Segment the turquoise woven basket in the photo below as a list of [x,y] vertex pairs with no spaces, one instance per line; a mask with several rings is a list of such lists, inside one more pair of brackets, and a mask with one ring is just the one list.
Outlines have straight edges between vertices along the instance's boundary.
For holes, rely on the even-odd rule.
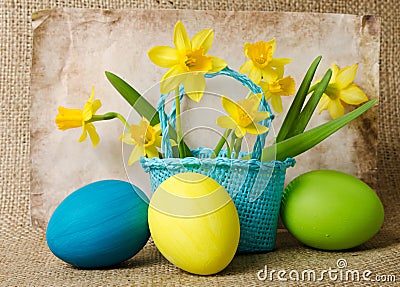
[[[294,159],[289,158],[283,161],[260,162],[261,152],[265,142],[266,133],[258,136],[251,153],[251,159],[245,160],[230,158],[226,158],[226,153],[223,149],[216,158],[210,158],[213,150],[202,148],[192,150],[193,156],[181,159],[172,157],[172,149],[168,131],[170,126],[174,127],[175,115],[175,108],[174,104],[168,116],[165,112],[165,101],[168,95],[161,95],[158,108],[163,138],[162,143],[162,149],[164,153],[164,159],[142,157],[141,162],[143,169],[150,174],[151,187],[154,192],[161,183],[171,176],[183,172],[195,172],[211,177],[224,187],[233,199],[238,212],[240,223],[240,240],[237,252],[261,252],[274,250],[281,197],[287,168],[295,164]],[[254,94],[262,94],[262,99],[259,110],[270,112],[271,116],[263,121],[262,124],[269,127],[273,117],[271,110],[264,97],[262,89],[253,83],[245,76],[227,67],[218,73],[206,74],[206,77],[211,78],[221,74],[235,79],[251,90]],[[239,158],[247,154],[241,153]],[[184,94],[183,88],[180,95]]]

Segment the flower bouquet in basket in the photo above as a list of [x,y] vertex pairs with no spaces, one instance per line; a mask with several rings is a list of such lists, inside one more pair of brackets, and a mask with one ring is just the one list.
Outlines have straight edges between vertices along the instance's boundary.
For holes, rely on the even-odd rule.
[[[94,100],[94,92],[81,111],[60,107],[55,123],[61,130],[82,127],[83,131],[79,141],[84,141],[88,134],[95,147],[100,140],[95,128],[94,122],[119,118],[126,128],[120,139],[133,147],[128,160],[129,165],[140,162],[144,170],[150,174],[151,184],[154,195],[150,203],[149,214],[150,230],[156,245],[167,259],[183,269],[198,274],[210,274],[220,271],[229,263],[236,251],[243,252],[258,252],[272,250],[274,246],[279,212],[286,170],[295,164],[294,157],[310,149],[371,108],[377,101],[369,101],[363,91],[353,83],[357,70],[357,63],[340,69],[335,63],[318,82],[313,79],[321,57],[317,57],[310,65],[296,92],[294,78],[285,75],[285,68],[292,60],[288,58],[275,58],[276,39],[244,44],[244,53],[247,59],[237,71],[229,67],[223,59],[208,55],[215,34],[209,29],[200,31],[190,39],[182,23],[177,21],[174,29],[173,42],[175,47],[157,46],[148,51],[148,56],[153,63],[167,70],[160,82],[160,97],[157,107],[153,106],[131,86],[115,74],[106,71],[107,79],[141,117],[140,122],[131,124],[119,113],[113,112],[98,114],[101,104],[100,100]],[[197,147],[188,147],[182,128],[181,108],[183,100],[200,102],[205,94],[207,79],[224,76],[242,84],[249,92],[236,102],[227,95],[220,96],[224,114],[215,119],[216,126],[223,128],[220,139],[213,149]],[[279,131],[271,143],[266,144],[266,137],[275,114],[283,113],[282,97],[287,97],[294,96]],[[317,107],[319,112],[328,111],[333,120],[311,129],[306,128]],[[254,144],[250,152],[241,149],[247,135],[254,135]],[[344,105],[362,105],[348,113],[344,115]],[[185,230],[182,221],[189,220]],[[189,248],[193,253],[184,250]]]

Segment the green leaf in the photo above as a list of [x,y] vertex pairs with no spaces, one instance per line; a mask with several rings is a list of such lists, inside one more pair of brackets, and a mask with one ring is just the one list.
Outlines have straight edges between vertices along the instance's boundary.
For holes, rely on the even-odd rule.
[[151,125],[153,126],[159,123],[159,118],[157,110],[138,92],[132,87],[122,79],[116,75],[110,72],[106,71],[105,73],[107,78],[114,87],[131,106],[142,116],[149,120]]
[[312,96],[310,98],[298,117],[286,137],[289,138],[299,134],[303,132],[307,126],[320,100],[320,99],[328,85],[332,75],[331,68],[325,74],[323,78],[317,85]]
[[311,83],[318,65],[322,58],[321,56],[318,56],[313,62],[307,72],[292,103],[276,138],[276,142],[280,142],[286,139],[289,132],[300,113],[306,97],[308,93]]
[[372,107],[378,100],[373,100],[366,103],[353,111],[334,120],[332,120],[319,126],[305,132],[263,149],[261,161],[265,161],[278,160],[282,161],[290,157],[294,157],[308,150],[316,145],[358,117]]
[[[105,73],[107,78],[114,87],[121,95],[136,111],[141,116],[146,118],[150,123],[153,126],[160,123],[159,115],[156,109],[138,92],[126,82],[118,76],[110,72],[106,71]],[[177,139],[176,131],[170,126],[169,131],[170,138],[176,141]],[[183,142],[186,157],[187,156],[192,156],[191,152],[187,145]]]

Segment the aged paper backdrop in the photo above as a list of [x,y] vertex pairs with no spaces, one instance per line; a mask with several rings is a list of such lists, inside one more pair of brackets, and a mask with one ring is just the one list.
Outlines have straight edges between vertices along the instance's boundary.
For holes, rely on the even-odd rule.
[[[131,180],[149,194],[150,190],[148,177],[138,164],[128,168],[128,176],[125,170],[121,143],[118,139],[124,128],[117,120],[95,124],[102,141],[95,150],[89,141],[77,143],[81,130],[77,129],[63,132],[57,130],[54,121],[59,106],[81,109],[91,92],[91,85],[95,86],[95,98],[101,99],[103,106],[98,112],[117,111],[128,117],[131,109],[107,81],[103,71],[111,71],[122,77],[148,98],[152,104],[156,105],[158,97],[156,85],[165,71],[151,63],[147,56],[147,50],[156,45],[172,46],[173,27],[177,20],[182,20],[191,38],[200,29],[213,28],[215,33],[214,42],[209,54],[221,57],[227,61],[230,67],[237,70],[244,61],[243,46],[245,41],[253,42],[276,38],[277,46],[275,57],[288,57],[294,60],[286,67],[286,74],[294,77],[298,86],[308,66],[316,56],[322,55],[323,59],[317,73],[317,79],[335,62],[342,67],[358,62],[359,66],[356,83],[360,85],[370,99],[378,97],[379,22],[377,18],[369,16],[362,17],[349,15],[297,13],[164,10],[103,11],[99,10],[59,9],[51,11],[37,13],[33,22],[34,30],[32,79],[31,90],[32,96],[31,119],[31,211],[33,224],[44,225],[60,201],[75,189],[96,180],[114,178]],[[314,169],[334,169],[354,174],[374,186],[376,168],[375,163],[377,131],[377,107],[367,114],[308,152],[296,158],[297,166],[288,170],[287,182],[299,174]],[[192,146],[214,146],[218,139],[213,122],[217,111],[211,112],[213,116],[204,116],[208,106],[221,109],[218,97],[210,97],[197,106],[188,101],[186,108],[203,107],[191,114],[190,122],[184,121],[186,130],[202,125],[207,126],[188,135],[188,143]],[[239,98],[244,96],[245,90],[232,81],[219,79],[209,81],[207,91]],[[313,117],[310,128],[328,120],[328,114]],[[278,115],[274,123],[275,129],[279,128],[284,115]],[[132,124],[139,117],[131,116]],[[124,153],[131,152],[124,148]]]

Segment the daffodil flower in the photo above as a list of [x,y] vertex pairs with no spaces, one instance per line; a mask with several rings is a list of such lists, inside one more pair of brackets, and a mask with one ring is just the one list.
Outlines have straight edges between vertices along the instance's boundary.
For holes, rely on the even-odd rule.
[[250,97],[237,102],[236,103],[224,96],[222,96],[222,104],[229,116],[221,116],[217,118],[217,124],[222,127],[228,129],[234,130],[235,134],[238,138],[244,137],[247,132],[251,134],[262,134],[268,131],[268,128],[258,123],[259,122],[267,118],[270,114],[267,112],[262,112],[258,111],[261,99],[256,95],[251,94]]
[[143,117],[138,125],[131,125],[128,132],[123,134],[121,137],[122,141],[130,145],[135,145],[132,151],[128,160],[128,165],[131,165],[140,159],[141,156],[146,156],[150,158],[157,157],[159,156],[158,150],[161,146],[161,142],[162,140],[160,124],[155,125],[154,127],[150,125],[149,121]]
[[332,68],[332,76],[330,82],[323,95],[318,105],[320,114],[324,110],[328,110],[332,118],[335,119],[343,115],[344,115],[344,104],[354,105],[358,105],[367,101],[368,99],[364,92],[355,84],[353,82],[356,76],[358,64],[354,64],[341,69],[335,64],[333,64]]
[[66,130],[68,129],[82,127],[82,133],[79,139],[79,142],[82,142],[86,140],[88,133],[94,147],[96,147],[100,140],[98,133],[97,133],[94,125],[90,121],[96,112],[102,105],[100,100],[94,100],[94,87],[92,87],[92,93],[82,110],[76,109],[71,109],[60,106],[58,109],[59,113],[56,117],[56,124],[60,130]]
[[211,47],[213,41],[214,33],[210,28],[199,32],[190,40],[182,22],[178,21],[175,26],[173,39],[175,48],[166,46],[157,46],[152,48],[148,53],[150,60],[157,65],[169,69],[162,78],[160,86],[160,90],[163,95],[177,89],[183,83],[186,94],[194,101],[199,102],[203,96],[206,84],[204,74],[218,72],[227,66],[226,62],[219,58],[214,56],[207,56],[206,54]]
[[274,38],[267,42],[262,41],[254,43],[250,43],[246,42],[244,46],[244,52],[247,58],[249,58],[241,67],[238,72],[245,74],[249,74],[248,77],[256,84],[260,83],[261,79],[263,79],[269,82],[276,78],[278,74],[282,71],[282,75],[284,66],[285,65],[291,62],[291,59],[285,58],[273,58],[276,48],[276,42]]
[[275,112],[282,113],[283,109],[282,101],[281,96],[289,96],[295,94],[295,82],[293,78],[289,76],[283,77],[282,75],[270,81],[260,81],[259,86],[263,89],[265,96],[266,101],[271,100],[271,105]]

